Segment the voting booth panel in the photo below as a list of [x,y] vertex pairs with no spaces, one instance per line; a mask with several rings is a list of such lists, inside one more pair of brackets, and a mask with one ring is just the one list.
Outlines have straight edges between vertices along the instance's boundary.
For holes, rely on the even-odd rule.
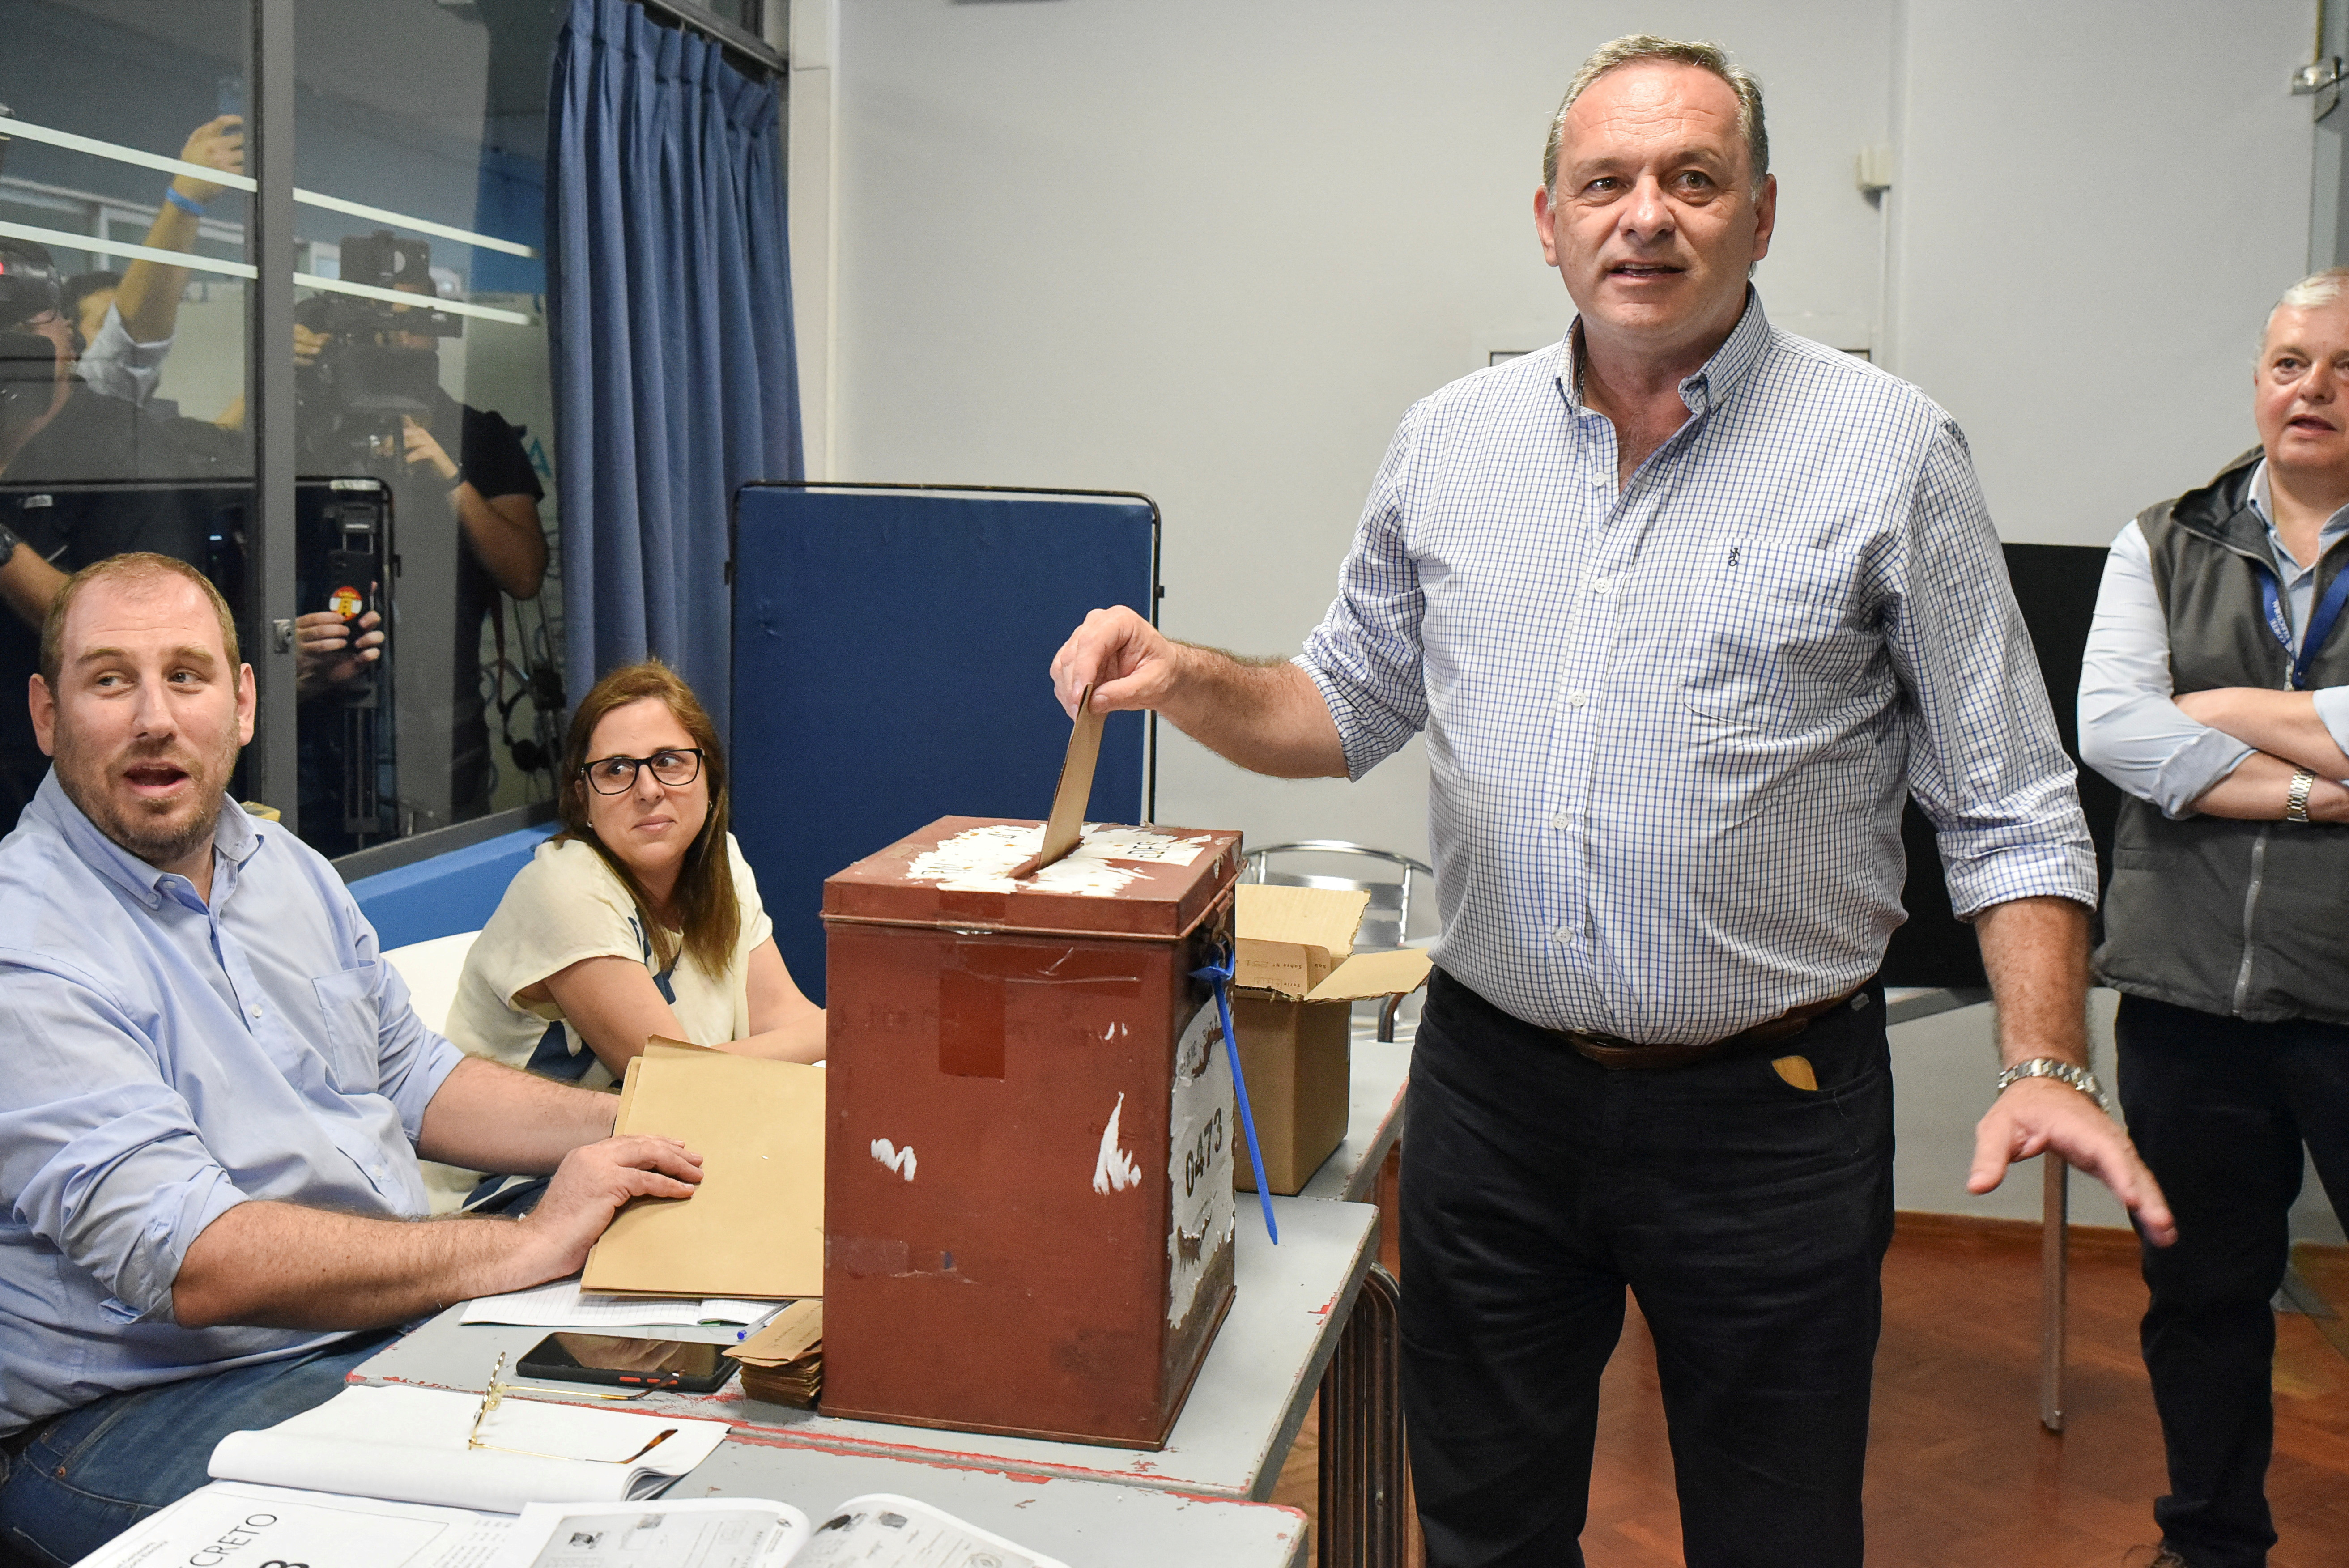
[[[823,930],[817,913],[826,876],[947,811],[1029,819],[1045,810],[1069,736],[1069,720],[1050,694],[1048,660],[1089,610],[1122,604],[1156,619],[1158,511],[1145,497],[1089,492],[755,482],[737,492],[732,551],[733,691],[730,734],[735,835],[754,872],[784,961],[812,1000],[826,1000]],[[1149,820],[1149,733],[1143,715],[1121,712],[1107,722],[1086,818],[1117,823]]]
[[[2100,887],[2110,873],[2113,833],[2122,796],[2116,785],[2079,761],[2076,725],[2077,697],[2085,649],[2107,553],[2104,547],[2008,543],[2002,545],[2007,570],[2046,688],[2061,743],[2078,771],[2078,791],[2098,860]],[[1980,988],[1987,986],[1974,931],[1952,913],[1934,828],[1912,799],[1904,810],[1902,835],[1909,873],[1901,899],[1909,919],[1890,938],[1880,973],[1886,985],[1897,986]]]
[[1192,972],[1230,954],[1240,835],[1163,827],[1105,848],[1098,839],[1054,868],[1061,885],[969,865],[969,845],[1027,829],[1033,823],[945,818],[839,872],[823,889],[832,982],[826,1109],[825,1414],[1141,1448],[1161,1448],[1233,1295],[1234,1136],[1230,1055],[1209,986]]

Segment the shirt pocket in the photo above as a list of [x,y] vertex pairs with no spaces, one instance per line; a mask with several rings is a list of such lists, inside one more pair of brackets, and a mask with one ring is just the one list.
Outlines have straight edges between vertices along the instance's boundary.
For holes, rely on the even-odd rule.
[[318,1046],[327,1063],[336,1088],[347,1093],[373,1093],[379,1086],[380,977],[378,965],[372,964],[312,979],[322,1016]]
[[1779,734],[1795,734],[1819,727],[1861,686],[1874,640],[1854,624],[1854,586],[1850,566],[1825,551],[1798,546],[1732,542],[1717,547],[1716,570],[1703,580],[1690,603],[1682,685],[1683,705],[1701,717]]

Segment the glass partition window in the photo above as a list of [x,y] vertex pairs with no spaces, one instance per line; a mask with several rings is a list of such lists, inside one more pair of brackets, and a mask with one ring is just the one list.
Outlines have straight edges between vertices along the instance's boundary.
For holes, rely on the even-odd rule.
[[0,831],[10,826],[48,769],[32,730],[23,693],[36,665],[38,624],[67,573],[120,551],[153,551],[197,563],[242,605],[243,531],[253,499],[253,444],[243,428],[250,294],[243,130],[251,25],[244,0],[182,0],[170,6],[11,0],[0,77],[0,521],[25,542],[0,567]]
[[[0,692],[22,692],[37,652],[34,630],[65,573],[111,552],[149,549],[198,563],[240,609],[248,643],[289,619],[296,653],[298,769],[265,789],[307,841],[331,855],[551,797],[564,705],[543,248],[546,94],[560,5],[550,0],[295,0],[291,254],[254,254],[245,139],[254,0],[10,0],[9,45],[0,57],[0,519],[28,543],[0,567]],[[296,459],[295,603],[263,614],[254,581],[254,444],[246,412],[257,266],[289,265],[297,294],[290,355],[295,390]],[[47,772],[20,702],[0,697],[0,832]]]
[[332,851],[451,824],[551,794],[560,578],[553,560],[552,420],[543,300],[545,101],[556,13],[544,0],[489,0],[457,7],[429,0],[305,0],[296,11],[296,381],[304,539],[297,548],[302,619],[331,627],[358,611],[381,616],[386,637],[379,659],[338,661],[305,685],[301,737],[304,835]]

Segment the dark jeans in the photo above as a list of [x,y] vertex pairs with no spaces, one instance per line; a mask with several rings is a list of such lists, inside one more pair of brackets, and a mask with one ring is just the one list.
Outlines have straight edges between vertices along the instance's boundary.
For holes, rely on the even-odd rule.
[[365,1333],[295,1358],[272,1361],[106,1398],[53,1418],[21,1443],[13,1438],[0,1459],[0,1542],[35,1564],[71,1564],[155,1511],[209,1482],[208,1463],[214,1446],[229,1432],[267,1427],[325,1402],[345,1387],[347,1374],[379,1348],[395,1330]]
[[2175,1212],[2179,1237],[2172,1247],[2141,1249],[2150,1303],[2140,1334],[2164,1434],[2171,1491],[2153,1509],[2167,1545],[2194,1568],[2260,1568],[2275,1539],[2263,1488],[2272,1441],[2273,1298],[2289,1259],[2288,1212],[2302,1186],[2304,1142],[2337,1215],[2349,1215],[2349,1027],[2311,1021],[2252,1023],[2124,995],[2116,1019],[2121,1099],[2130,1134]]
[[[1556,1037],[1505,1015],[1440,970],[1433,974],[1414,1049],[1401,1189],[1402,1381],[1413,1475],[1431,1568],[1579,1565],[1601,1372],[1619,1336],[1628,1284],[1651,1328],[1674,1460],[1688,1568],[1857,1568],[1863,1558],[1861,1493],[1873,1360],[1881,1319],[1880,1265],[1892,1227],[1892,1090],[1878,986],[1780,1047],[1679,1069],[1613,1071],[1588,1062]],[[1796,1053],[1811,1061],[1819,1088],[1808,1092],[1781,1079],[1770,1059]]]

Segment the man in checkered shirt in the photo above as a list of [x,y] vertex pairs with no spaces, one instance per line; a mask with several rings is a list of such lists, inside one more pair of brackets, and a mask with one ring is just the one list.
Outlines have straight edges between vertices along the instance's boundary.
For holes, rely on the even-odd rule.
[[1283,777],[1360,776],[1423,730],[1444,935],[1416,1041],[1402,1181],[1404,1392],[1417,1494],[1431,1564],[1578,1564],[1600,1374],[1619,1333],[1628,1284],[1654,1335],[1691,1568],[1857,1568],[1869,1386],[1892,1209],[1892,1092],[1877,967],[1900,912],[1902,800],[1912,792],[1936,825],[1955,908],[1975,923],[2000,1009],[2002,1088],[1979,1130],[1972,1190],[2047,1147],[2106,1181],[2157,1243],[2173,1233],[2163,1199],[2085,1073],[2086,919],[2096,892],[2091,843],[1961,436],[1919,391],[1853,358],[1772,329],[1746,277],[1771,242],[1775,197],[1758,86],[1713,47],[1632,36],[1587,60],[1554,120],[1534,205],[1539,241],[1579,312],[1563,343],[1453,383],[1409,411],[1378,474],[1332,608],[1294,662],[1254,661],[1167,640],[1129,609],[1093,612],[1052,662],[1063,706],[1154,709],[1241,766]]

